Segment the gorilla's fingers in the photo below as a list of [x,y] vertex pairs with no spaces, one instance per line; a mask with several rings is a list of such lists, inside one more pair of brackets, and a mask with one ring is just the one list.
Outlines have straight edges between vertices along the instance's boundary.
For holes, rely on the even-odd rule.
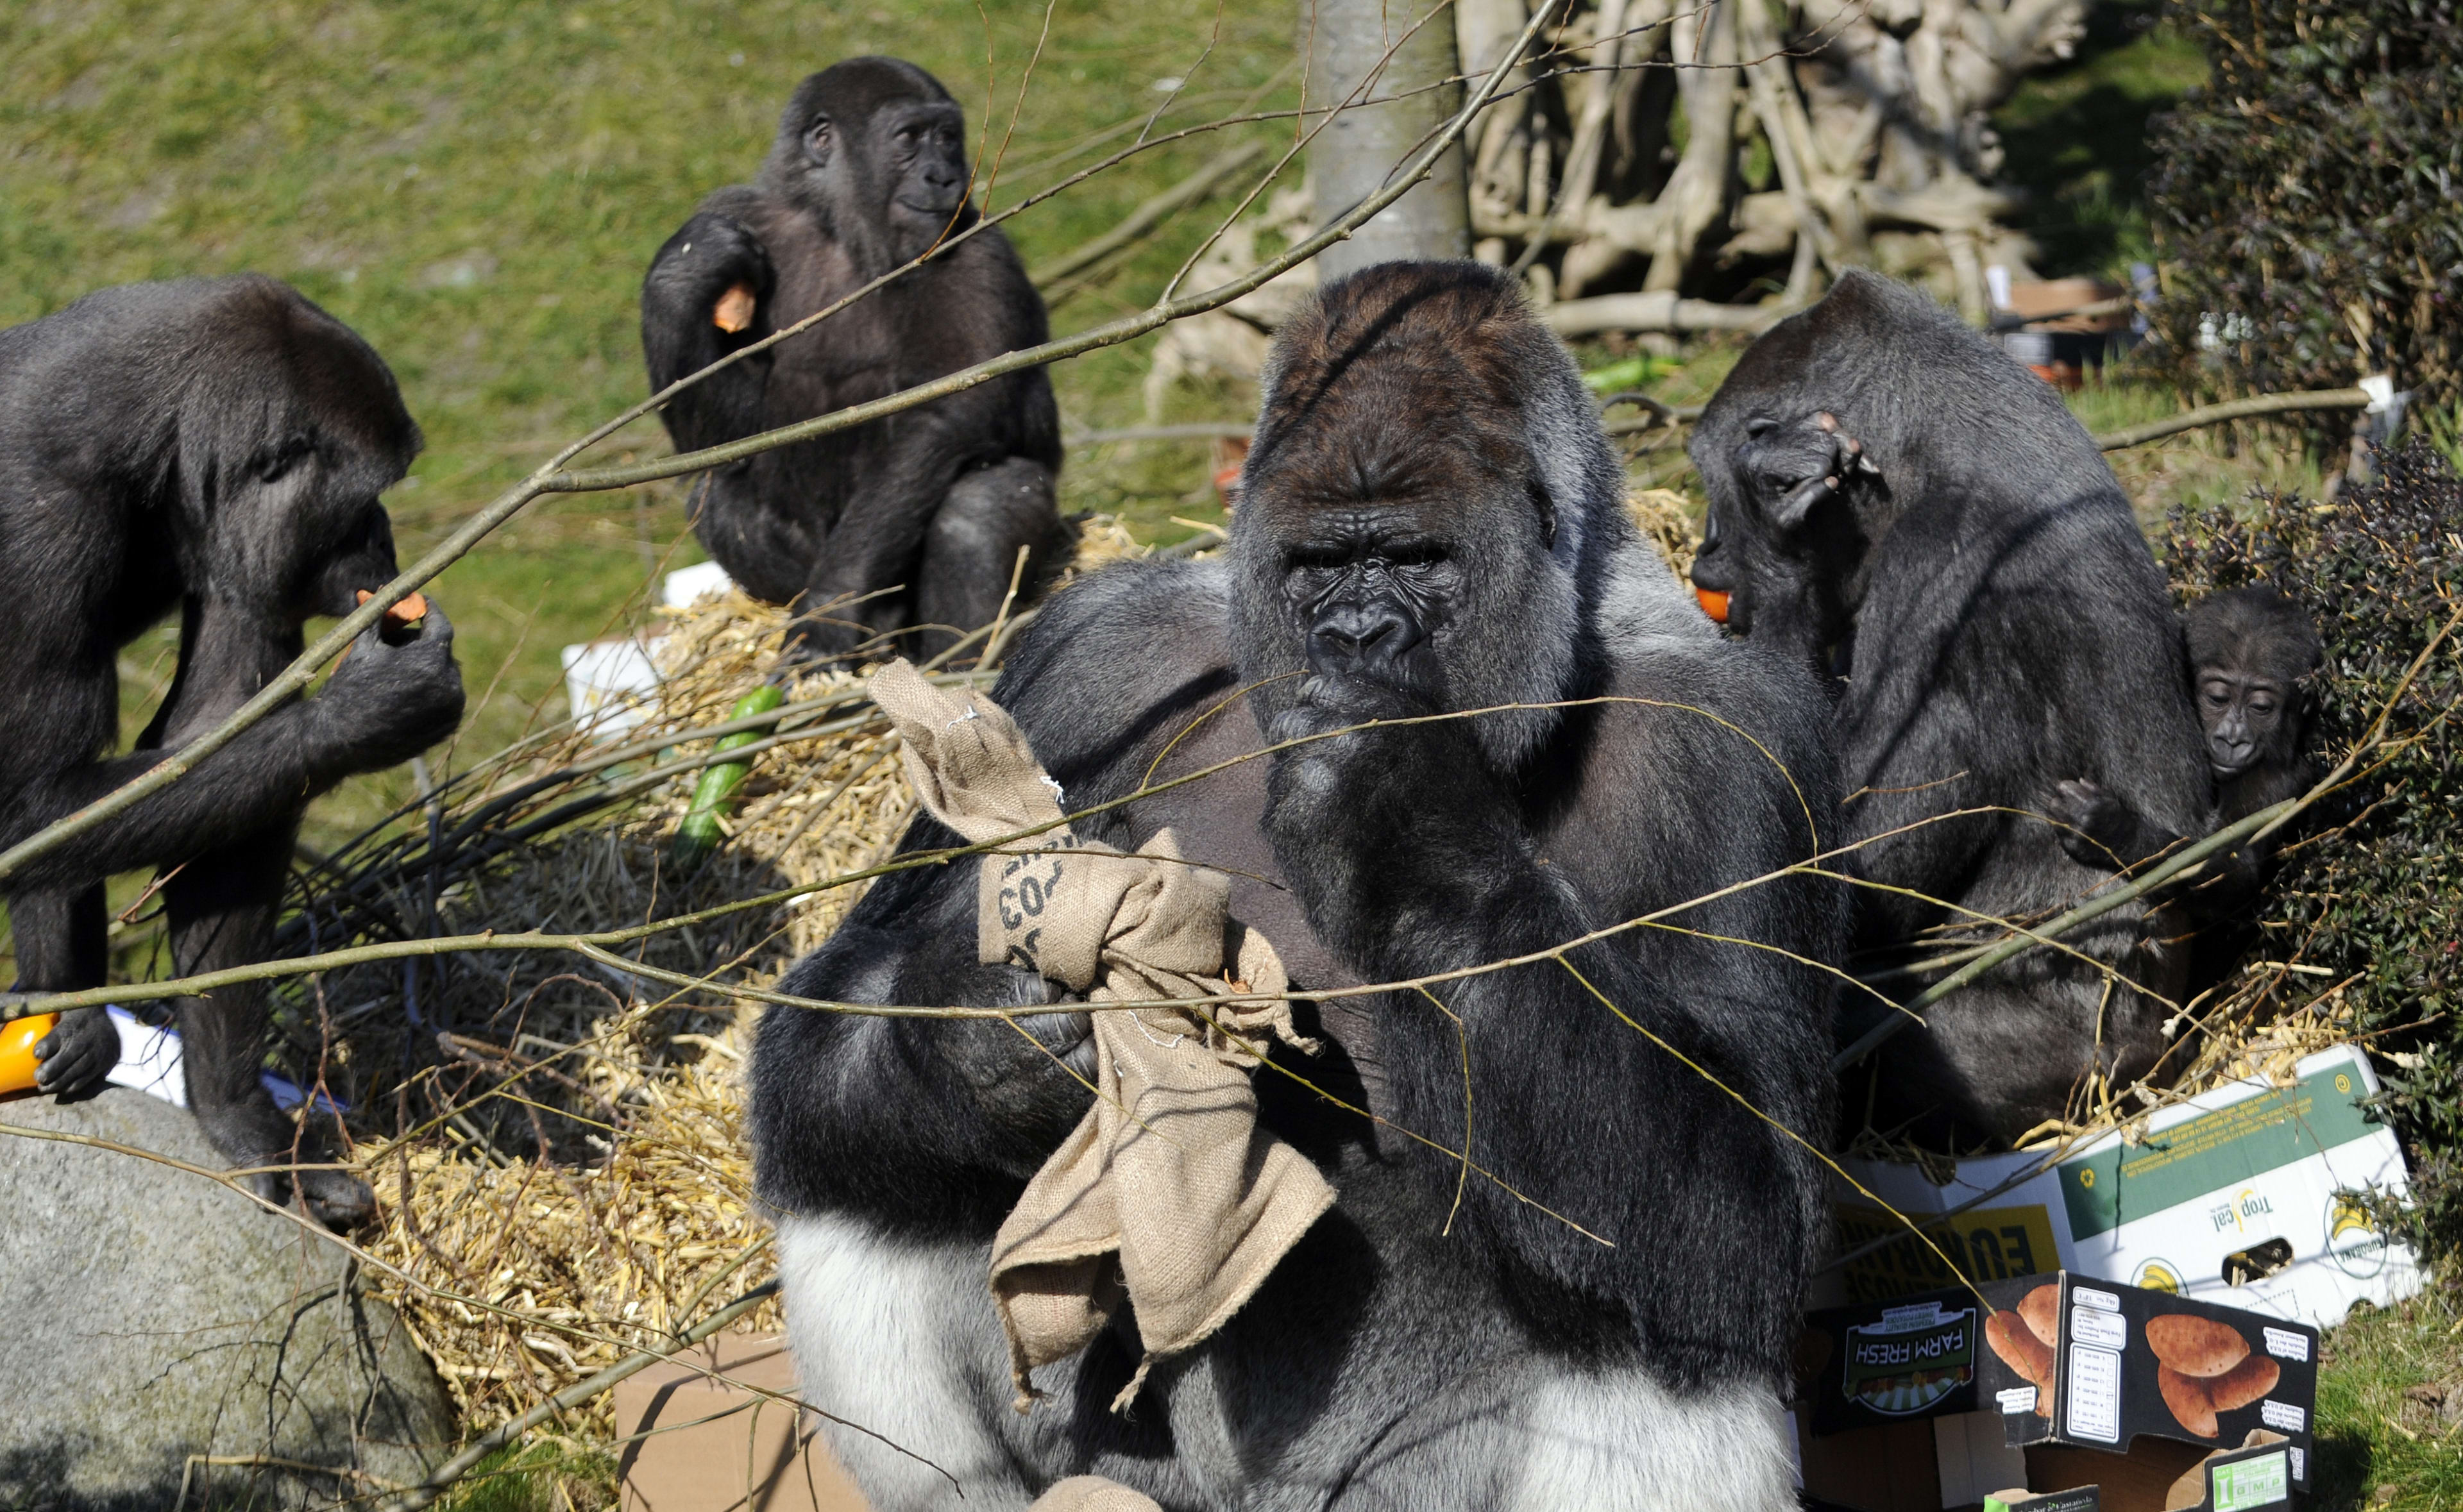
[[119,1057],[118,1032],[103,1007],[75,1009],[63,1014],[56,1027],[34,1047],[37,1088],[70,1102],[98,1092]]

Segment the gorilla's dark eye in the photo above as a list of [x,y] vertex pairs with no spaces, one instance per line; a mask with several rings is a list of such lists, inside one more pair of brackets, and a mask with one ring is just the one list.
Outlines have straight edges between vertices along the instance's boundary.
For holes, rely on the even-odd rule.
[[313,454],[313,444],[306,436],[294,436],[286,439],[257,461],[256,469],[260,483],[272,483],[294,469],[300,462]]
[[1757,439],[1776,426],[1778,422],[1774,419],[1767,417],[1755,417],[1746,423],[1746,432],[1748,439]]

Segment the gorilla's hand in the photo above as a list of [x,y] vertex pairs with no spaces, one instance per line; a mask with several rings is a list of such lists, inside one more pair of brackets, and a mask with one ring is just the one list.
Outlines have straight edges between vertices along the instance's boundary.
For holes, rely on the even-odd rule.
[[1270,733],[1274,743],[1304,742],[1276,753],[1268,781],[1267,832],[1316,932],[1358,969],[1385,976],[1428,967],[1431,940],[1461,938],[1463,911],[1486,909],[1493,894],[1517,885],[1529,873],[1528,843],[1509,796],[1484,762],[1468,719],[1425,719],[1436,711],[1411,695],[1368,678],[1320,673],[1304,680],[1297,702],[1275,717]]
[[[762,316],[775,289],[775,275],[766,248],[751,231],[732,217],[707,211],[694,216],[675,237],[650,275],[650,292],[668,313],[712,328],[721,337],[721,345],[730,348],[749,342],[762,334]],[[749,292],[752,302],[748,308],[742,297]]]
[[2081,865],[2106,872],[2125,869],[2141,858],[2125,853],[2136,827],[2128,806],[2089,780],[2082,778],[2059,781],[2047,809],[2064,853]]
[[1784,533],[1800,528],[1817,505],[1855,479],[1878,476],[1878,470],[1859,441],[1843,432],[1836,416],[1822,411],[1794,424],[1777,426],[1755,435],[1738,447],[1737,460],[1746,475],[1754,479],[1772,522]]
[[452,652],[453,627],[433,599],[417,636],[396,644],[387,641],[380,625],[361,632],[335,671],[322,693],[311,702],[312,761],[322,777],[380,769],[405,760],[450,735],[462,717],[466,696],[459,668]]
[[54,1094],[63,1103],[83,1100],[100,1091],[120,1057],[119,1034],[105,1008],[99,1006],[67,1010],[53,1030],[35,1045],[33,1052],[37,1062],[36,1084],[39,1091]]

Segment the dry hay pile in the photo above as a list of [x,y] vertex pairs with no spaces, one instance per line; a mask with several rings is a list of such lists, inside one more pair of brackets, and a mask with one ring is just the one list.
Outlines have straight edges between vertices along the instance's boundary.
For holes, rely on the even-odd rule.
[[[712,987],[678,990],[568,953],[473,953],[326,973],[317,1005],[366,1000],[393,1026],[414,1002],[421,1020],[400,1049],[371,1034],[329,1046],[328,1083],[391,1089],[350,1118],[357,1156],[378,1191],[381,1226],[367,1247],[401,1275],[375,1279],[446,1379],[472,1432],[512,1416],[641,1348],[654,1347],[770,1273],[742,1127],[742,1075],[759,1005]],[[884,860],[914,809],[902,768],[855,677],[804,676],[784,689],[790,706],[841,693],[853,701],[818,713],[812,735],[752,757],[720,852],[683,875],[668,853],[698,773],[661,780],[648,757],[571,782],[550,780],[599,755],[726,721],[739,698],[775,677],[785,613],[732,592],[671,612],[652,653],[663,679],[633,727],[595,744],[587,733],[559,734],[447,804],[432,831],[449,837],[459,821],[544,780],[547,788],[489,823],[510,833],[599,784],[647,786],[620,809],[505,848],[439,889],[429,934],[605,930],[781,892],[789,898],[654,935],[621,953],[656,967],[758,988],[827,937],[862,890],[821,885]],[[417,917],[425,906],[416,835],[409,850],[365,867],[392,914]],[[1088,521],[1076,571],[1145,551],[1115,521]],[[611,1427],[604,1396],[566,1421],[584,1440]],[[669,763],[710,749],[699,740],[669,748]],[[774,1303],[738,1326],[775,1327]]]

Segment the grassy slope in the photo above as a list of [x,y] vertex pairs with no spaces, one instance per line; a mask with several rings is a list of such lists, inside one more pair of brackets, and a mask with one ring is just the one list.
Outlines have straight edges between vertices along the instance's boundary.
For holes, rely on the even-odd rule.
[[[707,190],[750,175],[797,78],[839,57],[874,50],[908,56],[936,72],[967,106],[971,125],[1006,128],[1044,12],[1023,3],[910,0],[873,8],[651,2],[511,8],[447,0],[386,6],[104,2],[0,11],[10,88],[0,95],[0,323],[32,319],[112,282],[255,269],[288,278],[367,336],[394,365],[429,448],[389,501],[408,555],[538,460],[643,391],[634,298],[647,257]],[[543,505],[442,579],[474,692],[494,684],[460,741],[470,754],[499,748],[559,684],[555,648],[605,632],[662,566],[696,560],[673,486]],[[1189,78],[1188,120],[1227,111],[1274,77],[1288,56],[1288,10],[1265,0],[1078,0],[1060,9],[990,201],[997,207],[1056,175],[1019,172],[1163,101],[1155,79]],[[1157,151],[1012,224],[1029,265],[1079,245],[1219,148],[1222,139]],[[1204,476],[1193,449],[1149,448],[1068,479],[1070,507],[1124,508],[1159,523]],[[1096,354],[1057,371],[1064,413],[1076,424],[1134,422],[1141,352]],[[1152,293],[1194,242],[1203,213],[1186,213],[1113,283],[1057,313],[1060,330],[1094,323]],[[331,837],[407,782],[396,773],[323,804],[311,831]],[[131,711],[167,673],[166,636],[130,649]],[[608,454],[667,449],[654,421],[626,431]]]

